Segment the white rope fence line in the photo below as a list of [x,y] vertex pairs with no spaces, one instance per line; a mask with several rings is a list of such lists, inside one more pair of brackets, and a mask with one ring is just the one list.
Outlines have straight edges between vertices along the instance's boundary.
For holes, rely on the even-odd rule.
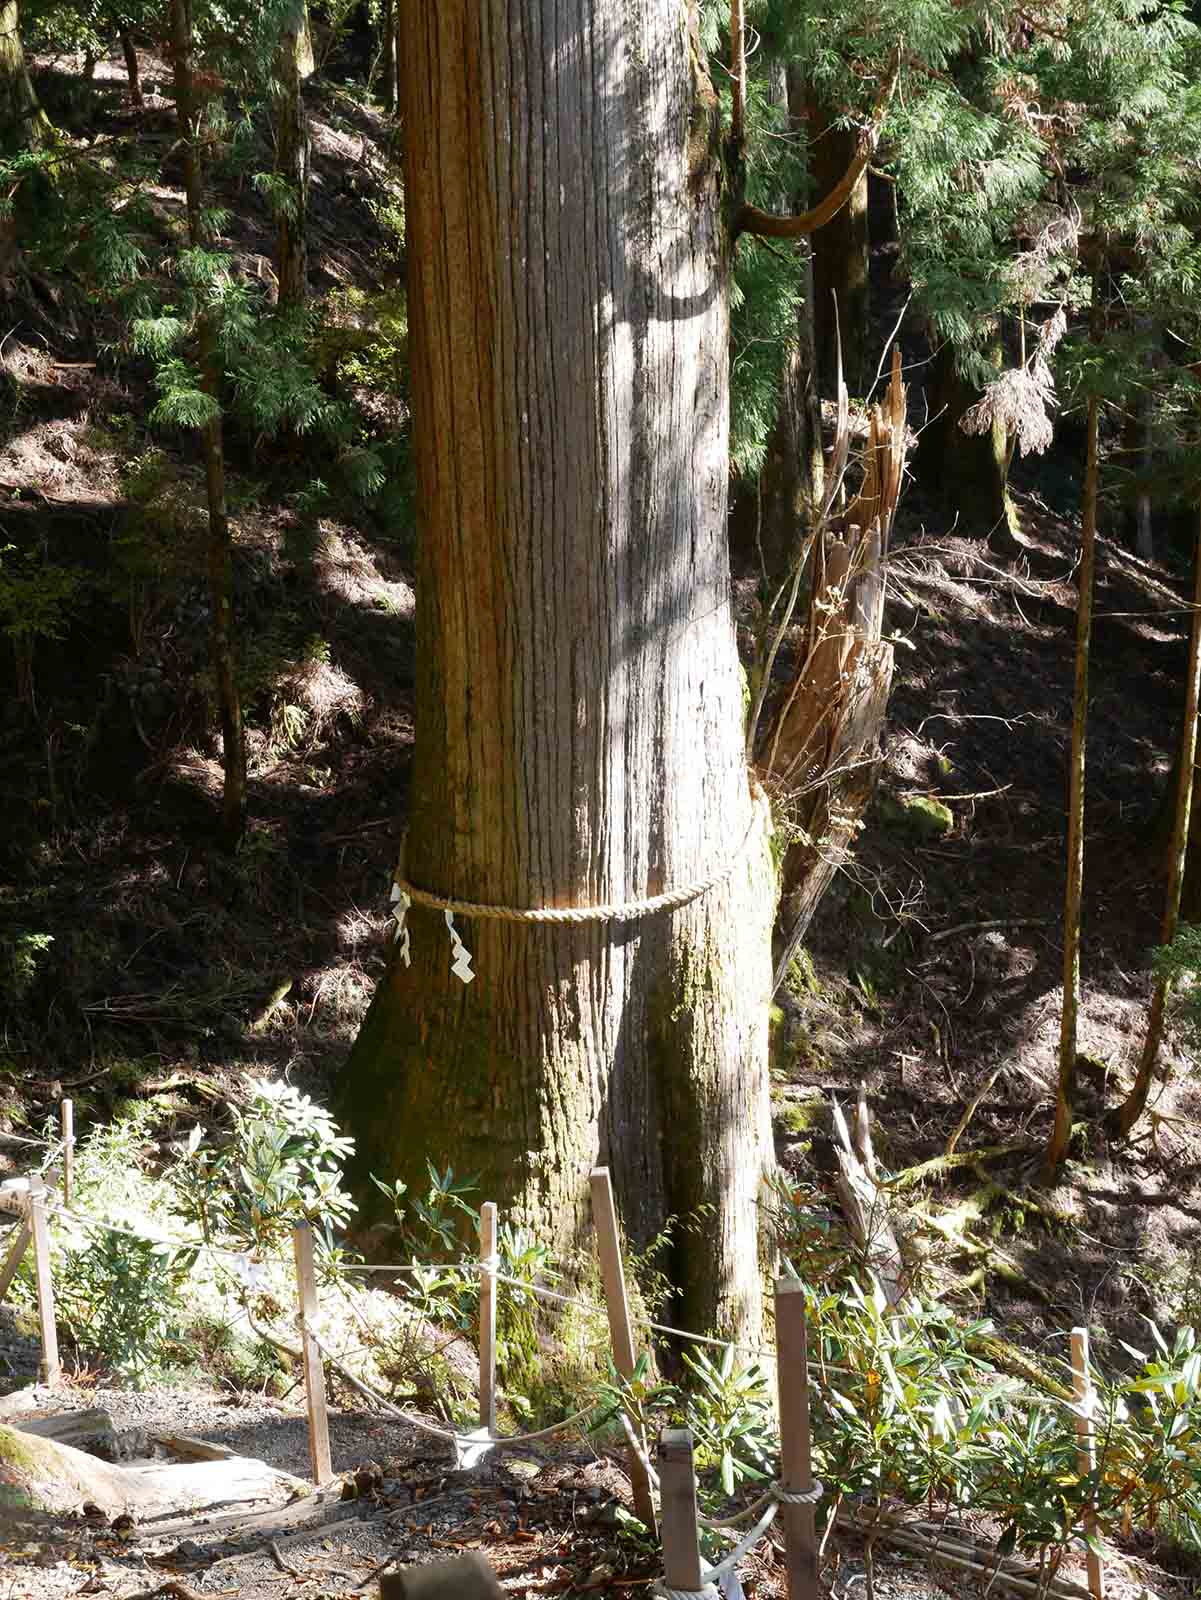
[[32,1138],[4,1131],[0,1135],[0,1146],[13,1145],[44,1149],[61,1148],[62,1141],[55,1141],[48,1139]]
[[[766,1530],[781,1504],[815,1505],[824,1497],[824,1485],[817,1479],[808,1491],[787,1491],[777,1480],[773,1480],[765,1491],[743,1509],[728,1518],[714,1518],[698,1512],[697,1520],[700,1525],[715,1531],[733,1530],[768,1508],[761,1520],[762,1524],[738,1546],[738,1560],[754,1545]],[[624,1411],[620,1419],[630,1447],[637,1455],[656,1490],[660,1489],[660,1477]],[[726,1557],[720,1570],[725,1571],[730,1558]]]
[[310,1327],[309,1334],[325,1357],[341,1375],[365,1396],[401,1419],[458,1445],[500,1445],[528,1443],[552,1437],[576,1425],[597,1411],[596,1405],[592,1404],[543,1429],[514,1435],[495,1435],[482,1428],[464,1431],[438,1426],[404,1410],[343,1368],[338,1357],[333,1354],[318,1335]]
[[[90,1228],[180,1250],[193,1249],[240,1262],[250,1269],[278,1266],[291,1271],[292,1261],[284,1256],[257,1256],[254,1252],[214,1244],[204,1240],[173,1237],[153,1229],[137,1229],[88,1216],[54,1201],[46,1206],[48,1214],[65,1217]],[[724,1350],[728,1348],[773,1362],[777,1359],[774,1350],[696,1333],[635,1315],[631,1320],[635,1325],[681,1341]],[[346,1264],[341,1270],[433,1275],[448,1271],[478,1273],[488,1270],[488,1265],[475,1258],[463,1258],[447,1264]],[[495,1272],[495,1279],[536,1297],[600,1317],[607,1315],[604,1305],[537,1285],[511,1275]],[[861,1375],[854,1369],[832,1365],[817,1355],[813,1357],[824,1371],[849,1376]]]

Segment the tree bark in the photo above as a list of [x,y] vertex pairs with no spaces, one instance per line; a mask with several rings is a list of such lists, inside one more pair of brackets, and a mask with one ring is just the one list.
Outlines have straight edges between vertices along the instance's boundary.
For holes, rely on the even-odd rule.
[[303,307],[307,299],[307,212],[310,142],[303,93],[306,58],[311,72],[311,60],[304,0],[297,0],[283,22],[280,48],[277,56],[276,159],[277,172],[288,184],[288,201],[279,209],[277,239],[278,304],[291,310]]
[[766,1072],[766,1008],[774,885],[762,808],[754,805],[742,751],[742,688],[732,620],[725,521],[728,466],[728,241],[721,222],[716,99],[674,0],[619,12],[581,0],[407,0],[401,91],[406,116],[412,372],[419,523],[416,745],[405,873],[430,892],[518,908],[617,904],[681,886],[733,862],[727,879],[677,912],[570,927],[460,919],[479,976],[466,988],[449,970],[448,932],[439,913],[410,912],[413,967],[393,959],[345,1069],[342,1111],[358,1142],[357,1172],[423,1182],[427,1157],[469,1174],[561,1260],[579,1246],[588,1218],[588,1172],[599,1159],[609,1164],[628,1236],[645,1244],[672,1215],[704,1221],[675,1231],[671,1267],[686,1325],[755,1329],[762,1314],[755,1203],[771,1158]]
[[[960,424],[967,411],[980,399],[980,394],[958,371],[955,347],[945,341],[932,358],[929,391],[930,422],[922,431],[914,461],[919,476],[956,519],[955,532],[973,537],[992,538],[1003,548],[1012,538],[1010,504],[1007,487],[1009,443],[1000,421],[984,434],[966,434]],[[991,356],[999,371],[1001,359],[999,342]]]
[[[786,355],[776,420],[767,445],[766,457],[760,480],[759,534],[761,557],[770,588],[778,587],[799,555],[805,537],[815,526],[823,479],[821,413],[817,385],[816,330],[812,244],[807,238],[797,244],[797,262],[803,285],[803,299],[797,313],[796,339]],[[805,82],[799,69],[790,65],[785,78],[791,127],[799,133],[806,123]]]
[[[1160,944],[1167,946],[1175,940],[1179,926],[1186,861],[1188,852],[1197,742],[1198,709],[1201,698],[1201,525],[1199,529],[1194,561],[1193,611],[1184,718],[1179,751],[1175,817],[1169,865],[1169,874]],[[1113,1125],[1118,1135],[1127,1137],[1145,1110],[1162,1040],[1170,981],[1165,974],[1157,978],[1148,1015],[1147,1030],[1134,1084],[1126,1101],[1114,1112]]]
[[1077,1023],[1080,987],[1080,951],[1088,694],[1097,510],[1099,405],[1095,397],[1089,397],[1087,427],[1087,456],[1083,503],[1081,557],[1078,580],[1077,629],[1068,815],[1067,880],[1065,895],[1063,989],[1057,1099],[1054,1126],[1044,1159],[1043,1177],[1049,1182],[1066,1154],[1070,1141],[1077,1054]]
[[[836,397],[839,346],[841,340],[844,377],[851,395],[862,395],[868,381],[867,356],[870,307],[869,274],[868,177],[866,169],[858,175],[847,202],[831,221],[813,235],[813,276],[818,384],[823,397]],[[862,137],[856,129],[836,127],[837,112],[812,97],[809,104],[810,156],[816,194],[829,193],[854,159]]]
[[144,104],[138,56],[132,33],[129,28],[122,28],[120,37],[126,68],[131,103],[138,108]]
[[[227,508],[222,419],[219,414],[201,429],[209,523],[207,557],[211,615],[211,656],[223,742],[222,836],[227,847],[232,848],[243,833],[245,814],[246,752],[239,691],[236,680],[233,605],[232,544]],[[197,249],[207,242],[203,217],[199,147],[201,110],[195,86],[192,62],[192,0],[171,0],[172,56],[177,113],[183,146],[184,179],[190,245]],[[221,365],[211,314],[205,310],[200,316],[197,334],[198,361],[203,388],[219,406],[221,398]]]
[[393,113],[396,105],[396,32],[394,14],[394,0],[383,0],[380,29],[381,97],[385,112]]
[[0,0],[0,153],[12,154],[40,147],[49,129],[49,125],[40,107],[29,76],[20,35],[18,0]]

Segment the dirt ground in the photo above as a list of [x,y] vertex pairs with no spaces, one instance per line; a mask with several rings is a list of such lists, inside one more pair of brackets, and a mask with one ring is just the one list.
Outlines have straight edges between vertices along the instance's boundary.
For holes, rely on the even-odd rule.
[[[152,1523],[128,1530],[91,1519],[0,1512],[0,1600],[62,1600],[75,1593],[124,1600],[161,1591],[185,1600],[191,1595],[239,1595],[245,1600],[344,1600],[371,1587],[381,1568],[438,1561],[468,1549],[480,1551],[496,1571],[503,1592],[515,1595],[647,1595],[658,1572],[658,1553],[622,1534],[617,1508],[630,1506],[630,1484],[618,1454],[597,1451],[584,1439],[497,1449],[480,1464],[464,1472],[424,1435],[402,1423],[339,1405],[331,1416],[331,1444],[337,1480],[326,1493],[319,1519],[303,1532],[291,1528],[272,1539],[251,1532],[232,1540],[201,1518],[184,1532],[156,1539]],[[47,1409],[93,1406],[107,1410],[120,1434],[137,1439],[157,1430],[187,1433],[303,1476],[308,1466],[307,1424],[300,1409],[253,1395],[161,1388],[142,1395],[101,1388],[45,1398]],[[984,1583],[878,1546],[871,1572],[878,1600],[932,1600],[983,1593]],[[780,1536],[775,1531],[740,1567],[741,1592],[750,1600],[781,1600],[787,1593]],[[835,1534],[825,1574],[833,1600],[861,1600],[867,1571],[861,1540]],[[1190,1591],[1130,1559],[1110,1570],[1109,1593],[1117,1600],[1165,1600]]]

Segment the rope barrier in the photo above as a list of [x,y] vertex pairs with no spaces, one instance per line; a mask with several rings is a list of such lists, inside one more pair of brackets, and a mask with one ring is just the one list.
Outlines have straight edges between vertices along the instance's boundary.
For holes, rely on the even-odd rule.
[[52,1147],[53,1141],[46,1139],[31,1138],[5,1131],[0,1133],[0,1145],[16,1145],[34,1148],[48,1149]]
[[663,911],[679,909],[724,882],[732,873],[754,833],[760,809],[767,801],[757,795],[753,798],[751,820],[738,848],[725,864],[693,882],[655,896],[619,903],[574,907],[535,907],[519,908],[440,895],[420,888],[398,874],[394,874],[393,882],[400,895],[428,908],[479,919],[511,922],[578,925],[593,922],[620,922],[636,920]]
[[707,1582],[716,1582],[727,1573],[735,1570],[739,1564],[764,1537],[775,1518],[779,1508],[778,1503],[773,1500],[755,1525],[739,1543],[718,1563],[705,1569],[703,1574]]
[[[257,1257],[247,1250],[217,1245],[201,1239],[177,1238],[89,1217],[61,1204],[49,1204],[48,1213],[68,1218],[86,1227],[177,1249],[195,1249],[258,1267],[279,1266],[291,1271],[293,1264],[289,1258],[278,1256]],[[635,1325],[681,1341],[724,1350],[729,1348],[770,1361],[776,1360],[775,1351],[676,1328],[648,1318],[633,1317]],[[517,1288],[538,1298],[581,1310],[600,1318],[607,1317],[606,1308],[598,1303],[545,1288],[508,1274],[496,1272],[496,1280]],[[473,1257],[445,1264],[345,1264],[341,1270],[409,1274],[434,1273],[445,1271],[481,1272],[486,1266]],[[856,1370],[822,1362],[825,1371],[856,1377]]]
[[400,1419],[458,1445],[502,1445],[528,1443],[551,1437],[576,1424],[596,1411],[596,1405],[590,1405],[543,1429],[515,1435],[495,1435],[481,1428],[464,1432],[440,1427],[417,1415],[405,1411],[377,1392],[369,1385],[346,1370],[320,1337],[310,1328],[308,1333],[324,1356],[347,1381],[361,1393]]
[[769,1503],[789,1505],[816,1505],[824,1496],[824,1486],[820,1480],[815,1480],[812,1489],[805,1491],[786,1490],[778,1481],[773,1481],[765,1492],[749,1505],[729,1518],[713,1518],[700,1514],[697,1519],[702,1525],[713,1530],[733,1529],[751,1518]]

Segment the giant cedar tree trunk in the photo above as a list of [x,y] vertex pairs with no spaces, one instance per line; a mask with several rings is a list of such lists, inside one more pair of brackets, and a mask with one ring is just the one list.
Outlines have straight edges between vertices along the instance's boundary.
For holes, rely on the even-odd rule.
[[470,1174],[558,1256],[581,1240],[588,1219],[587,1174],[597,1159],[609,1162],[628,1234],[645,1242],[667,1219],[710,1207],[697,1230],[677,1229],[672,1269],[688,1324],[753,1328],[760,1317],[756,1201],[770,1155],[765,1026],[774,888],[762,810],[753,804],[742,752],[742,690],[732,622],[726,544],[728,255],[720,211],[715,100],[676,0],[613,9],[584,0],[407,0],[400,90],[406,116],[412,374],[419,515],[416,743],[405,875],[431,892],[516,907],[618,903],[691,882],[736,857],[730,878],[677,913],[572,928],[459,919],[479,976],[466,988],[453,976],[442,914],[411,911],[412,968],[392,960],[344,1072],[343,1112],[358,1143],[358,1172],[423,1182],[427,1157]]
[[[966,434],[960,423],[981,395],[958,371],[954,345],[942,342],[931,361],[928,402],[930,421],[922,431],[914,459],[919,479],[956,519],[955,532],[975,537],[992,538],[1000,550],[1013,544],[1007,484],[1009,450],[1004,428],[999,422],[984,434]],[[1001,353],[999,343],[993,353],[999,368]]]

